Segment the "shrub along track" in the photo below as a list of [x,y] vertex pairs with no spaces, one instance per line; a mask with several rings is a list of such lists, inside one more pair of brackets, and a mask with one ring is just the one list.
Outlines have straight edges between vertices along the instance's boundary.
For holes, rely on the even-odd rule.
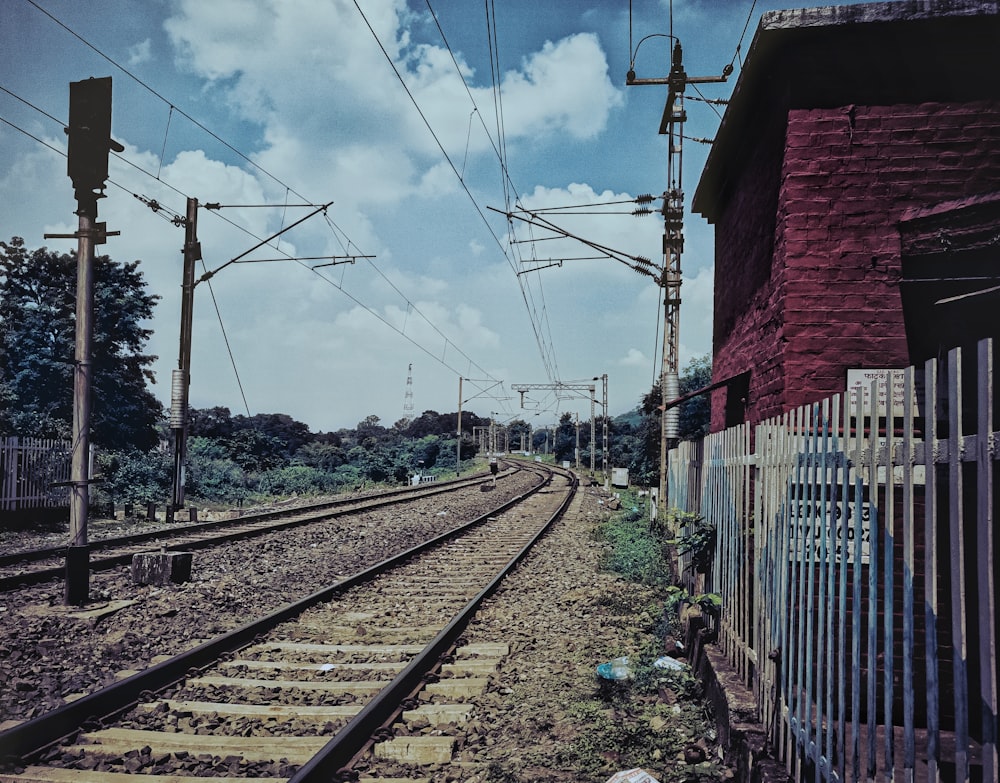
[[[241,515],[237,518],[162,527],[109,538],[95,539],[90,542],[90,572],[108,570],[130,563],[134,554],[147,551],[153,546],[169,551],[196,550],[251,538],[278,531],[325,521],[336,516],[380,508],[482,485],[483,474],[444,482],[438,482],[391,490],[368,496],[339,498],[287,508],[272,509]],[[50,546],[33,549],[25,549],[0,555],[0,592],[62,578],[65,572],[66,546]]]
[[[506,648],[500,644],[459,647],[454,665],[440,669],[441,681],[426,686],[425,676],[453,646],[475,609],[500,584],[496,574],[518,562],[530,548],[530,541],[565,509],[574,489],[566,477],[557,477],[552,487],[481,519],[462,537],[444,536],[431,547],[424,545],[401,556],[389,572],[385,563],[273,613],[264,623],[245,626],[64,707],[0,735],[0,751],[20,756],[69,733],[77,744],[50,750],[44,757],[55,767],[80,768],[77,778],[36,768],[9,780],[99,780],[96,769],[135,773],[215,777],[223,775],[310,781],[326,780],[360,752],[376,730],[406,707],[409,718],[438,723],[462,711],[461,704],[407,705],[403,701],[435,690],[447,700],[486,687],[481,674],[496,667]],[[411,753],[450,754],[455,740],[423,736],[391,739],[376,746],[381,753],[408,759]],[[125,711],[117,727],[75,733],[89,715]],[[166,698],[146,697],[133,709],[139,691],[158,689],[175,682]],[[220,655],[240,648],[239,657],[206,671]],[[184,674],[192,665],[199,670],[185,679]],[[265,626],[271,629],[265,638],[256,638]]]

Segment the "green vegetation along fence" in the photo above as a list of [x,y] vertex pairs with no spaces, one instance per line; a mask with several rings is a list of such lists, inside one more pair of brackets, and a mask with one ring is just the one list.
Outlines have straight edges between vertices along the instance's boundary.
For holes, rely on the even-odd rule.
[[757,697],[760,718],[775,754],[797,779],[835,781],[888,780],[997,780],[997,555],[995,482],[1000,435],[994,430],[997,400],[992,341],[984,341],[973,351],[952,350],[945,360],[895,372],[894,392],[876,381],[755,426],[742,425],[673,452],[670,469],[671,498],[716,527],[715,555],[706,574],[683,571],[691,592],[707,590],[722,595],[717,644]]
[[54,485],[66,482],[70,479],[70,445],[68,441],[29,438],[8,437],[0,439],[0,514],[5,516],[32,509],[69,508],[68,487]]

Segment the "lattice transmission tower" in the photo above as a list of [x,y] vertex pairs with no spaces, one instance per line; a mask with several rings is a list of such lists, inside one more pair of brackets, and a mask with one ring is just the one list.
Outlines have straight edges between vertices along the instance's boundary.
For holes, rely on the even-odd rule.
[[403,419],[407,422],[413,421],[414,416],[413,393],[412,387],[413,383],[412,374],[412,362],[408,366],[408,370],[404,400],[403,411]]

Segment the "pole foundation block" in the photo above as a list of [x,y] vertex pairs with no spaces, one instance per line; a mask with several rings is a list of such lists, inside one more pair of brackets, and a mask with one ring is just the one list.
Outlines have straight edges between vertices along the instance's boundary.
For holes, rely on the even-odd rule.
[[179,584],[190,580],[192,568],[193,552],[155,552],[134,554],[131,566],[131,576],[133,584],[146,585],[164,585],[172,583]]

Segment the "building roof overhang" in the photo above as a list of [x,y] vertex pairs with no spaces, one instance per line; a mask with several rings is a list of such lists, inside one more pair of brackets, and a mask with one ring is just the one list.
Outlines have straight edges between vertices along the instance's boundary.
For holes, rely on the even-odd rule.
[[762,16],[693,198],[693,209],[712,223],[724,207],[731,184],[757,143],[761,129],[778,111],[858,105],[885,105],[939,101],[968,101],[1000,97],[1000,3],[995,0],[907,0],[768,12]]

